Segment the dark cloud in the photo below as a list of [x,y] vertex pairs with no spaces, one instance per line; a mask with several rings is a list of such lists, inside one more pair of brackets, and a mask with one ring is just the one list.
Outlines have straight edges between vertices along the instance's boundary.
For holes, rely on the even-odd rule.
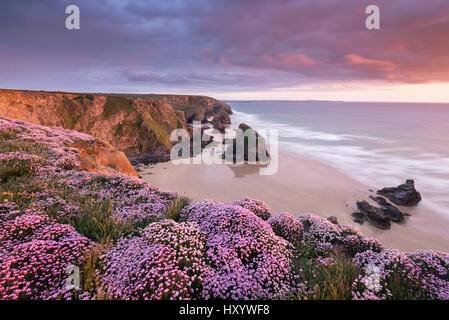
[[[56,89],[78,91],[117,91],[183,89],[223,92],[283,88],[313,82],[368,80],[389,83],[419,83],[449,81],[449,2],[445,0],[379,0],[375,2],[381,9],[381,30],[368,31],[364,28],[365,8],[372,1],[356,0],[326,0],[316,1],[302,0],[251,0],[143,1],[103,0],[53,1],[5,1],[0,12],[0,87]],[[69,31],[65,29],[65,6],[76,3],[81,8],[81,31]]]

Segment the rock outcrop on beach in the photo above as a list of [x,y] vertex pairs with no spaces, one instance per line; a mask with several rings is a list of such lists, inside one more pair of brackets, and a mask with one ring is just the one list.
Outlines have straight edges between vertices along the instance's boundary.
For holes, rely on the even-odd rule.
[[385,197],[395,204],[405,206],[416,206],[422,199],[420,194],[415,188],[414,184],[414,180],[407,180],[405,184],[402,184],[397,187],[384,188],[376,192],[378,194]]
[[[266,203],[246,197],[233,203],[211,200],[192,201],[172,192],[164,192],[140,179],[122,174],[120,161],[114,164],[103,163],[101,145],[98,139],[84,133],[53,127],[48,127],[0,118],[0,282],[0,300],[80,299],[97,299],[217,299],[240,300],[274,299],[329,300],[354,299],[449,299],[449,254],[422,250],[410,253],[386,248],[376,239],[364,236],[356,227],[338,225],[324,218],[310,214],[284,213],[273,215]],[[79,266],[80,289],[67,285],[67,267]],[[374,268],[380,270],[373,287],[372,275]],[[91,162],[96,169],[89,172],[83,161]],[[373,210],[362,204],[361,209]]]
[[352,214],[353,220],[359,223],[363,223],[367,221],[373,225],[381,229],[389,229],[391,225],[390,221],[400,223],[404,221],[404,217],[409,215],[409,214],[401,212],[398,208],[388,202],[385,198],[398,205],[409,206],[413,206],[419,203],[422,199],[420,193],[415,189],[413,180],[407,180],[406,183],[399,186],[391,188],[384,188],[376,192],[384,197],[379,196],[375,197],[370,195],[370,199],[374,201],[379,207],[374,207],[365,201],[357,202],[357,207],[359,211]]
[[212,98],[196,96],[154,95],[91,94],[32,91],[0,90],[0,116],[48,126],[55,126],[87,133],[108,143],[118,150],[123,152],[132,159],[149,158],[153,160],[166,159],[170,149],[173,144],[170,140],[170,134],[173,129],[179,128],[186,129],[189,122],[193,120],[203,120],[208,116],[214,116],[218,114],[227,115],[233,112],[228,105]]
[[380,197],[376,197],[370,196],[370,198],[380,206],[380,208],[384,215],[389,217],[391,221],[397,222],[399,223],[404,221],[404,216],[407,214],[402,213],[399,209],[389,203],[388,202],[385,198]]
[[[238,128],[237,134],[243,135],[239,138],[243,140],[243,155],[238,152],[237,138],[232,139],[232,140],[221,157],[224,159],[228,158],[232,159],[233,163],[237,163],[245,161],[250,161],[254,159],[257,162],[266,163],[270,160],[270,156],[265,142],[265,138],[256,131],[246,124],[241,123]],[[250,138],[251,136],[255,137],[254,142],[256,143],[250,143]],[[230,153],[232,157],[229,156]]]
[[365,201],[357,202],[357,209],[360,211],[352,214],[356,222],[363,223],[366,219],[366,221],[380,229],[386,230],[391,228],[390,218],[384,214],[382,210],[369,204],[369,203]]

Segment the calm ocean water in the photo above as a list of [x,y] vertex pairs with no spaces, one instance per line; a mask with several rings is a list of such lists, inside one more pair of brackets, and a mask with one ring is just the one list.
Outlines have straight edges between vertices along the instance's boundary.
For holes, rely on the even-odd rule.
[[256,129],[275,128],[279,130],[279,147],[316,159],[338,169],[361,182],[377,188],[399,185],[409,178],[415,179],[417,188],[422,194],[424,198],[423,204],[444,215],[449,218],[449,104],[380,103],[326,102],[229,102],[235,112],[231,119],[234,125],[244,122]]

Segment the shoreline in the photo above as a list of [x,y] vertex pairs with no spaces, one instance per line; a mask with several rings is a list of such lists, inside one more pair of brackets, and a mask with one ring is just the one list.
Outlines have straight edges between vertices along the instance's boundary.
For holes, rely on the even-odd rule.
[[271,208],[273,216],[282,212],[288,212],[295,216],[306,213],[312,213],[323,217],[336,216],[340,225],[352,225],[357,227],[367,236],[375,237],[387,247],[395,248],[405,251],[413,251],[421,249],[428,249],[442,251],[449,251],[449,235],[446,230],[449,225],[449,220],[421,205],[414,208],[397,207],[402,211],[411,214],[403,224],[392,223],[391,230],[380,230],[366,222],[362,225],[353,221],[351,215],[356,209],[356,201],[364,200],[371,202],[368,195],[374,195],[373,188],[357,181],[336,169],[313,159],[291,153],[281,149],[279,153],[279,168],[277,174],[270,176],[262,176],[258,174],[258,168],[250,165],[208,165],[204,164],[176,165],[170,162],[163,162],[155,164],[137,166],[136,169],[145,181],[165,191],[175,191],[194,200],[213,199],[229,202],[238,200],[246,196],[263,201]]

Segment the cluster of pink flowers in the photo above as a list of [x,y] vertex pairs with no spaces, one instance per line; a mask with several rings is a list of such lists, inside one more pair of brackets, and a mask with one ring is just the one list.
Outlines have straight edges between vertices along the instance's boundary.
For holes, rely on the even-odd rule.
[[246,197],[245,197],[240,200],[233,203],[235,205],[237,205],[247,209],[254,213],[257,216],[263,220],[268,220],[271,216],[271,209],[262,201],[253,199]]
[[33,143],[46,147],[41,151],[46,153],[46,157],[54,166],[66,169],[77,169],[79,166],[79,159],[80,155],[76,149],[68,147],[68,145],[72,145],[79,141],[92,142],[96,140],[92,136],[72,130],[68,130],[57,127],[47,127],[35,124],[27,123],[17,120],[11,120],[0,117],[0,132],[12,132],[15,134],[14,141],[18,142],[25,141],[28,143]]
[[270,226],[275,234],[285,239],[291,243],[291,244],[296,245],[301,239],[304,228],[301,222],[290,214],[285,212],[270,218],[267,222]]
[[301,241],[303,245],[311,247],[316,251],[318,255],[325,255],[329,253],[332,249],[340,234],[340,230],[339,226],[322,217],[317,216],[310,214],[305,214],[297,217],[298,221],[300,221],[304,228]]
[[358,253],[366,251],[380,252],[385,248],[379,241],[374,238],[370,237],[365,237],[357,227],[351,226],[340,226],[340,234],[337,238],[339,243],[343,246],[346,254],[353,257]]
[[357,253],[369,250],[380,252],[383,248],[382,244],[373,238],[363,236],[358,228],[351,226],[340,226],[335,224],[324,218],[310,214],[306,214],[295,217],[288,213],[282,213],[271,218],[267,221],[272,228],[275,234],[287,240],[294,245],[300,245],[313,248],[317,255],[323,257],[327,256],[335,247],[344,248],[347,255],[352,257]]
[[147,221],[157,221],[165,218],[168,206],[178,195],[172,192],[162,192],[157,188],[146,183],[140,179],[127,177],[123,175],[115,174],[108,174],[92,173],[80,171],[65,171],[57,175],[62,182],[80,194],[95,196],[99,199],[110,199],[113,203],[113,212],[116,217],[125,222],[129,221],[137,224]]
[[80,162],[75,157],[65,156],[67,157],[63,157],[55,161],[54,166],[67,170],[76,170],[80,168]]
[[355,256],[354,261],[356,265],[363,270],[363,274],[358,277],[353,284],[354,290],[353,295],[355,299],[389,299],[398,298],[398,295],[402,295],[406,299],[449,299],[449,254],[432,251],[419,251],[408,254],[395,249],[386,249],[380,252],[367,251],[359,253]]
[[18,171],[21,170],[25,170],[29,173],[34,173],[44,162],[41,156],[33,155],[20,152],[6,152],[0,154],[0,165],[6,167],[10,170]]
[[202,297],[206,299],[238,299],[279,298],[284,296],[291,290],[292,276],[292,246],[285,240],[275,235],[269,225],[249,210],[241,207],[216,201],[209,201],[205,200],[194,203],[185,208],[181,214],[181,219],[198,224],[201,231],[206,237],[205,243],[207,263],[211,266],[210,272],[203,281]]
[[106,252],[103,257],[105,261],[102,278],[112,294],[118,298],[127,299],[185,299],[198,298],[201,292],[201,287],[203,279],[208,273],[209,268],[205,262],[204,253],[204,237],[195,223],[176,223],[170,219],[150,224],[142,231],[140,236],[131,237],[122,239],[111,249]]
[[69,265],[80,265],[92,245],[88,239],[80,235],[70,226],[51,222],[47,217],[38,213],[19,215],[13,220],[9,220],[4,223],[0,235],[0,245],[3,249],[0,253],[0,299],[51,299],[62,298],[69,299],[74,295],[73,289],[66,286],[67,275],[66,270]]

